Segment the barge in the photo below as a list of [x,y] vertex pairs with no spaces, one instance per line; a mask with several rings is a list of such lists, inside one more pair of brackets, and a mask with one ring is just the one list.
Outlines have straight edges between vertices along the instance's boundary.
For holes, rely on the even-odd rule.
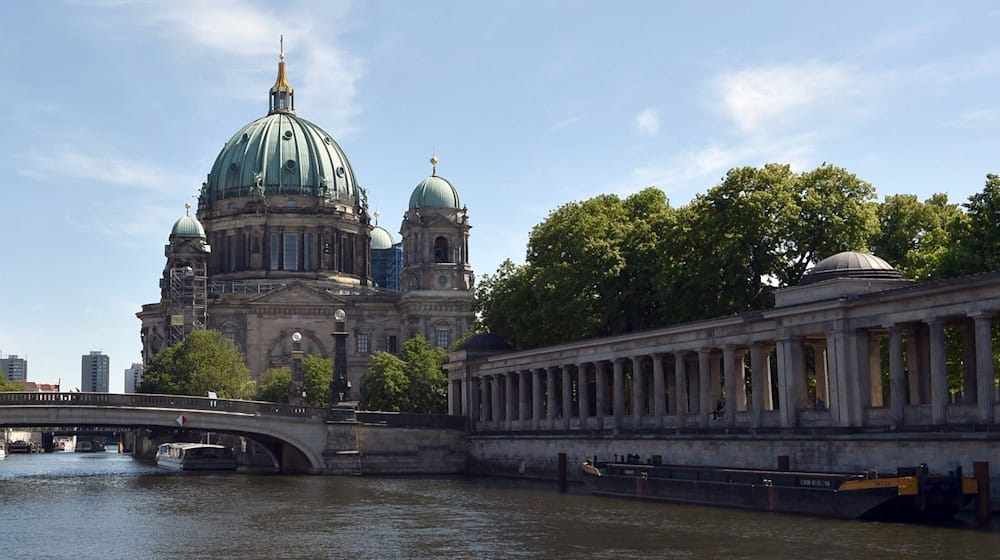
[[600,463],[590,459],[582,466],[584,482],[592,494],[691,504],[727,507],[848,519],[915,520],[947,519],[969,504],[977,493],[977,481],[973,478],[963,476],[961,470],[947,474],[931,474],[925,465],[897,469],[896,473],[886,475],[873,471],[858,473],[843,473],[660,464],[656,457],[644,464],[632,455],[619,462]]

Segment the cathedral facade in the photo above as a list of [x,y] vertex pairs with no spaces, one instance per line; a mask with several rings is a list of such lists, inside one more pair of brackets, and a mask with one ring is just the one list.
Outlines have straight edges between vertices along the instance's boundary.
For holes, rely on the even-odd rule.
[[268,368],[289,366],[293,332],[301,334],[300,350],[326,357],[334,356],[334,314],[340,309],[346,314],[348,379],[353,385],[349,398],[355,398],[373,351],[400,352],[404,340],[419,334],[433,345],[447,348],[473,324],[473,272],[469,263],[469,219],[455,186],[436,173],[437,158],[432,158],[433,172],[413,189],[400,229],[401,239],[398,243],[386,229],[372,222],[367,193],[358,183],[345,153],[327,132],[294,113],[294,90],[288,83],[283,55],[275,82],[269,91],[269,113],[239,129],[222,148],[200,192],[196,214],[185,213],[173,226],[165,249],[166,263],[160,282],[160,302],[144,305],[139,313],[144,364],[195,328],[217,329],[243,352],[254,379],[259,379]]

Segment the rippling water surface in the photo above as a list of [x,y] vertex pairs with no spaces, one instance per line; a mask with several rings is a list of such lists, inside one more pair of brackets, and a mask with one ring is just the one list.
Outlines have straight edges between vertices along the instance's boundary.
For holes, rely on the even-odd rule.
[[553,492],[553,485],[532,485],[466,478],[380,478],[176,473],[111,452],[98,454],[14,455],[0,461],[0,559],[180,558],[509,558],[540,559],[567,558],[693,558],[716,559],[766,558],[809,559],[916,558],[1000,558],[1000,532],[964,528],[838,521],[722,509],[647,503]]

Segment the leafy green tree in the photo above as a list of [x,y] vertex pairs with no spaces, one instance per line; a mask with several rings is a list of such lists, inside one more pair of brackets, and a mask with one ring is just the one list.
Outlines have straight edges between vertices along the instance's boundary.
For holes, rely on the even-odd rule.
[[362,379],[359,407],[365,410],[376,410],[394,412],[407,411],[409,381],[404,370],[406,365],[401,359],[394,355],[386,352],[377,352],[372,356],[368,371]]
[[292,371],[288,368],[271,368],[265,372],[257,387],[257,400],[279,403],[287,403],[289,399],[289,389],[292,378]]
[[306,403],[312,406],[325,406],[329,404],[330,392],[330,385],[332,378],[332,359],[310,354],[305,357],[302,364],[304,390],[306,394]]
[[8,380],[5,376],[0,375],[0,392],[16,392],[23,391],[24,387],[20,383]]
[[962,221],[963,215],[957,204],[948,203],[947,194],[936,194],[922,203],[915,195],[898,194],[886,197],[883,203],[878,206],[879,232],[871,240],[871,252],[883,258],[908,278],[923,280],[938,277],[942,274],[943,262],[952,246],[952,224]]
[[447,413],[447,379],[442,368],[447,356],[443,348],[431,348],[427,340],[418,335],[404,342],[401,358],[404,363],[404,372],[408,381],[407,396],[407,411],[412,412],[442,414]]
[[964,204],[965,214],[960,218],[953,221],[950,228],[953,239],[952,249],[944,259],[942,270],[943,276],[954,276],[995,270],[1000,269],[1000,175],[988,174],[983,191],[971,196],[968,202]]
[[255,386],[242,355],[233,343],[216,330],[197,330],[188,334],[182,342],[169,347],[155,357],[145,370],[140,392],[205,396],[211,390],[222,398],[247,399],[254,397]]

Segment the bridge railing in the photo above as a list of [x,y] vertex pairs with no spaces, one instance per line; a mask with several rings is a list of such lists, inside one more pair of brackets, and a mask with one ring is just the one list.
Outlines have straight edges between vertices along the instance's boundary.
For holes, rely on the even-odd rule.
[[248,414],[264,416],[306,417],[323,416],[326,409],[276,403],[175,395],[94,393],[82,392],[56,393],[46,392],[0,392],[0,406],[23,405],[96,406],[189,409]]

